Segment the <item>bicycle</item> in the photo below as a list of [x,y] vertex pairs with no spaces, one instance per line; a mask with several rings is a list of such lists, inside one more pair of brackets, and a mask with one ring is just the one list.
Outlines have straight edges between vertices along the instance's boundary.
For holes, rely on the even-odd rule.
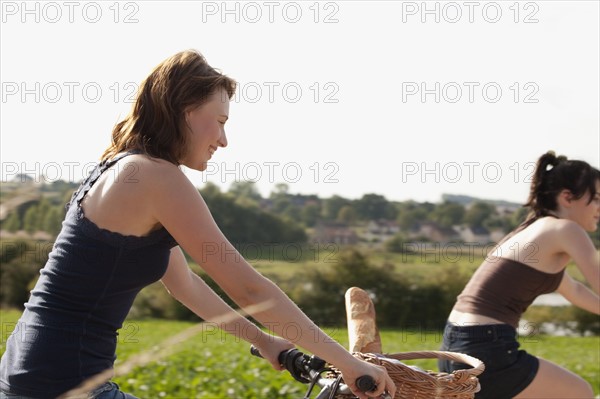
[[[348,319],[350,350],[357,357],[368,362],[385,367],[389,375],[396,385],[396,399],[473,399],[475,393],[481,389],[477,377],[484,371],[485,366],[480,360],[464,354],[444,351],[422,351],[398,353],[383,353],[380,336],[376,325],[374,305],[366,292],[360,288],[352,287],[346,293],[346,307]],[[326,362],[316,356],[309,356],[295,349],[280,353],[279,361],[297,381],[310,385],[303,399],[308,399],[316,385],[321,388],[315,399],[346,399],[355,398],[346,384],[342,382],[340,372],[327,366]],[[471,369],[457,370],[450,374],[423,370],[418,367],[406,365],[402,361],[412,359],[446,359],[470,365]],[[356,380],[356,386],[363,392],[372,391],[376,386],[371,376],[363,376]],[[254,347],[250,349],[253,355],[261,357],[259,352]],[[384,394],[385,399],[391,399],[390,394]]]
[[[309,385],[303,399],[309,399],[312,392],[316,386],[322,388],[314,399],[332,399],[342,395],[352,395],[348,386],[342,382],[341,375],[333,377],[323,377],[324,373],[334,374],[335,370],[327,366],[326,361],[314,355],[310,356],[296,349],[291,349],[280,353],[278,359],[295,380]],[[370,375],[360,376],[356,381],[356,385],[361,392],[367,392],[375,390],[376,386],[375,382]],[[253,346],[251,346],[251,354],[258,357],[262,357],[259,351]],[[391,399],[390,395],[386,393],[382,398],[385,399]]]

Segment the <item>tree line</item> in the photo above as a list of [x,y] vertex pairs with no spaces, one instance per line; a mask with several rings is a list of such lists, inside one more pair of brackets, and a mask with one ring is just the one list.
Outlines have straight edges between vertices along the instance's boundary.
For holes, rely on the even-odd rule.
[[[408,201],[401,202],[388,200],[382,195],[374,193],[364,194],[360,199],[350,199],[337,195],[322,199],[316,195],[290,194],[287,184],[277,184],[268,197],[263,198],[253,182],[233,182],[226,194],[232,195],[237,203],[252,207],[259,207],[277,215],[306,227],[313,227],[319,221],[343,222],[350,225],[373,220],[392,220],[397,222],[400,228],[407,230],[424,221],[432,221],[445,228],[462,224],[472,227],[509,230],[517,226],[526,214],[526,208],[520,208],[516,211],[505,214],[499,213],[496,205],[492,202],[474,199],[468,206],[461,202],[453,202],[450,195],[440,203]],[[205,190],[219,190],[217,186],[207,183]],[[519,208],[514,203],[512,208]]]
[[[499,212],[497,204],[493,202],[448,195],[439,203],[408,201],[390,201],[382,195],[374,193],[364,194],[360,199],[350,199],[337,195],[322,199],[316,195],[290,194],[287,184],[277,184],[267,198],[263,197],[253,182],[234,182],[226,192],[209,182],[199,190],[206,202],[215,220],[226,236],[233,244],[256,243],[281,243],[290,242],[303,243],[308,240],[307,230],[322,222],[335,222],[350,225],[362,225],[371,220],[394,220],[403,232],[408,232],[420,223],[432,222],[443,228],[461,225],[469,227],[508,232],[522,222],[526,214],[526,208],[514,204],[510,207],[513,211]],[[64,207],[78,184],[59,181],[40,187],[40,199],[26,202],[10,213],[0,224],[0,229],[12,232],[23,230],[31,234],[37,231],[43,231],[55,236],[60,230],[65,213]],[[599,234],[592,234],[592,238],[597,246],[600,242]],[[395,241],[403,241],[407,237],[402,234]]]

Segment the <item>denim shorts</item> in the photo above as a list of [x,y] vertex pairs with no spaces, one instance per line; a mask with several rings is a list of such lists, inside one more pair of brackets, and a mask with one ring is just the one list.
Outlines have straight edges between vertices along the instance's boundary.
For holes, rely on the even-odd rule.
[[[88,395],[87,399],[139,399],[134,396],[120,391],[118,385],[113,382],[108,382],[95,389]],[[36,399],[26,396],[22,396],[22,395],[6,393],[0,390],[0,399]]]
[[[536,375],[539,367],[539,359],[520,349],[515,328],[506,324],[495,324],[461,327],[447,322],[441,350],[463,353],[481,360],[485,365],[485,371],[478,377],[481,387],[481,391],[474,395],[476,399],[508,399],[512,398],[522,391],[532,382]],[[449,373],[456,370],[471,368],[468,365],[448,360],[439,360],[438,364],[440,371]]]

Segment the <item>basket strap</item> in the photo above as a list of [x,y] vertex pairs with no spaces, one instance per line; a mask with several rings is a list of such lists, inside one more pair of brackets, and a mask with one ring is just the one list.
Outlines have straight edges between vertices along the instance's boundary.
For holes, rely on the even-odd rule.
[[469,365],[473,367],[472,369],[458,370],[454,372],[457,375],[462,379],[467,379],[471,376],[478,376],[484,371],[485,367],[484,363],[478,359],[468,355],[456,352],[442,351],[416,351],[412,352],[408,352],[388,354],[382,354],[386,357],[398,360],[425,359],[442,359],[451,360]]

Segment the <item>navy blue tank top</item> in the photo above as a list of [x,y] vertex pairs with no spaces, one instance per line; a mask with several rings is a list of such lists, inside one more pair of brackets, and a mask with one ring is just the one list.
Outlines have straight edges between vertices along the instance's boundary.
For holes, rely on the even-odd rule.
[[118,332],[138,292],[144,287],[160,279],[166,271],[171,248],[177,244],[165,228],[155,230],[145,236],[124,235],[101,228],[85,217],[80,203],[101,174],[131,151],[99,164],[73,195],[61,230],[45,265],[25,307],[24,312],[7,342],[0,366],[0,387],[3,391],[37,398],[53,398],[79,385],[88,378],[113,367]]

